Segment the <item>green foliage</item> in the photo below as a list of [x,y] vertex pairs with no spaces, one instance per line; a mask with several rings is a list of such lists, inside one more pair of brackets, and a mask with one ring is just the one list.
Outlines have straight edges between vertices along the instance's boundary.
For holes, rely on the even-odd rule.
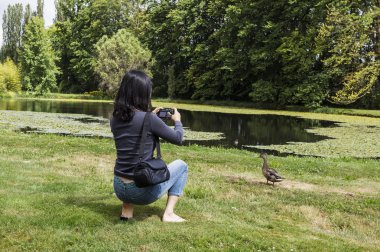
[[4,80],[4,72],[2,68],[4,67],[1,64],[0,66],[0,94],[5,93],[6,91],[6,86]]
[[[349,104],[369,94],[369,97],[379,97],[379,86],[380,36],[380,5],[378,0],[340,0],[336,1],[322,0],[280,0],[276,1],[256,0],[251,1],[239,0],[212,1],[202,0],[161,1],[141,0],[56,0],[57,13],[56,21],[51,30],[51,37],[57,56],[56,64],[62,70],[58,76],[59,90],[63,92],[74,92],[81,93],[98,89],[101,79],[95,71],[97,63],[95,46],[103,36],[111,37],[121,29],[127,29],[142,42],[143,47],[149,48],[155,61],[150,68],[153,76],[155,96],[200,100],[204,101],[209,99],[251,101],[276,105],[300,105],[310,107],[317,107],[328,101],[341,104]],[[4,46],[1,50],[2,58],[17,51]],[[24,16],[26,24],[31,14],[30,7],[26,8]],[[39,9],[34,15],[42,15],[43,0],[38,1]],[[12,26],[2,24],[7,28]],[[363,102],[369,104],[375,102]]]
[[59,0],[57,3],[57,21],[55,24],[56,28],[53,34],[54,48],[60,57],[57,63],[63,73],[59,77],[60,87],[61,91],[68,92],[77,92],[81,93],[98,89],[98,82],[95,71],[95,45],[104,35],[111,36],[121,29],[128,25],[128,19],[130,0],[87,0],[83,1],[65,0]]
[[151,63],[151,52],[142,46],[138,39],[130,32],[124,29],[120,29],[116,34],[109,38],[106,36],[102,37],[95,46],[96,50],[96,62],[94,67],[95,71],[99,76],[101,80],[100,85],[101,90],[105,90],[109,96],[113,96],[116,94],[121,80],[124,74],[131,69],[137,69],[145,71],[149,74],[149,67]]
[[[249,4],[245,1],[215,1],[211,2],[199,0],[193,1],[187,1],[178,2],[163,1],[159,4],[153,4],[148,10],[150,26],[147,32],[145,41],[151,50],[157,62],[153,68],[154,79],[159,88],[162,84],[167,87],[159,90],[168,90],[169,65],[174,68],[174,79],[181,84],[176,84],[176,92],[180,93],[178,97],[207,100],[212,99],[252,100],[258,102],[309,104],[319,104],[324,100],[323,91],[310,98],[294,99],[280,95],[287,90],[300,90],[299,95],[310,86],[310,72],[318,76],[319,65],[315,61],[316,57],[313,46],[314,40],[317,33],[317,25],[325,13],[323,5],[316,5],[324,1],[280,1],[272,2],[255,0]],[[305,88],[297,88],[301,83]],[[313,15],[308,13],[313,8]]]
[[327,56],[323,59],[324,69],[329,78],[332,88],[331,87],[332,94],[329,98],[332,103],[345,104],[353,103],[364,95],[368,94],[377,81],[380,74],[380,62],[376,59],[372,41],[374,17],[374,12],[364,9],[357,10],[357,3],[348,4],[348,1],[339,1],[330,5],[326,21],[320,28],[317,40],[320,53],[325,53]]
[[[360,91],[356,99],[369,92],[376,81],[376,66],[372,66],[364,72],[358,72],[356,76],[349,75],[349,80],[344,80],[342,76],[338,78],[334,72],[343,68],[361,70],[356,66],[364,59],[363,65],[368,65],[370,61],[368,56],[372,55],[372,63],[375,56],[375,45],[378,38],[374,24],[378,6],[377,1],[341,1],[330,4],[327,0],[291,1],[284,0],[272,2],[257,0],[249,2],[243,1],[222,1],[186,0],[177,2],[165,1],[151,5],[148,11],[150,25],[146,33],[144,42],[148,45],[157,61],[153,68],[154,77],[159,95],[170,88],[168,78],[171,65],[174,69],[174,79],[180,83],[176,85],[177,92],[182,92],[179,97],[205,100],[210,99],[225,99],[246,100],[251,99],[256,102],[269,102],[273,104],[297,104],[315,107],[323,103],[330,92],[336,93],[343,86],[352,87],[342,91],[348,93],[355,89]],[[340,65],[328,64],[333,53],[340,57],[339,50],[350,57]],[[333,28],[332,37],[322,35],[325,27]],[[333,6],[342,17],[338,23],[334,21]],[[348,40],[352,34],[356,34],[354,39]]]
[[168,70],[168,79],[167,83],[168,89],[167,94],[168,92],[168,97],[172,99],[175,98],[176,94],[176,83],[175,78],[174,67],[175,66],[171,65]]
[[276,101],[277,99],[277,90],[275,86],[270,82],[268,81],[260,80],[252,84],[252,91],[250,94],[251,97],[254,102],[263,103],[271,103]]
[[15,64],[11,59],[7,58],[7,59],[2,65],[0,62],[0,93],[7,92],[7,91],[14,92],[19,92],[21,89],[21,80],[19,70],[17,66]]
[[58,72],[57,68],[54,62],[55,56],[51,46],[51,43],[44,28],[44,23],[41,17],[32,17],[28,24],[26,25],[22,40],[23,44],[21,50],[21,64],[23,88],[25,90],[39,94],[50,92],[56,90],[56,78],[55,76]]
[[376,83],[380,74],[380,62],[375,62],[367,66],[360,69],[353,73],[350,73],[345,76],[343,80],[343,88],[335,93],[335,95],[330,98],[333,103],[342,104],[346,105],[354,102],[365,95],[366,95],[370,92],[372,88]]
[[297,85],[297,84],[287,87],[280,93],[280,100],[283,105],[288,103],[293,104],[304,104],[308,108],[315,108],[319,107],[324,100],[325,100],[328,95],[328,91],[327,84],[328,82],[323,74],[313,75],[308,78],[301,83]]

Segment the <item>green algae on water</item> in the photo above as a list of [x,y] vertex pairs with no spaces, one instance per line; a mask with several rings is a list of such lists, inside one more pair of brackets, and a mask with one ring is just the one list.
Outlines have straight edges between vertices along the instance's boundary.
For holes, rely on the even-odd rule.
[[[109,125],[109,120],[101,117],[79,114],[52,113],[23,111],[7,111],[0,111],[0,126],[9,127],[9,126],[16,130],[20,130],[26,133],[42,133],[66,135],[79,136],[93,137],[112,138],[112,134]],[[199,141],[216,140],[220,140],[224,138],[223,133],[217,132],[209,132],[193,131],[189,129],[186,129],[184,138],[187,140]]]

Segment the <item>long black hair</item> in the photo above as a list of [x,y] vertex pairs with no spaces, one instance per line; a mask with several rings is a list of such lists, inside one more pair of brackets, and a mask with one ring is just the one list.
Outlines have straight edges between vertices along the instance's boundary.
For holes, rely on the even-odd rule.
[[114,102],[114,107],[113,116],[121,120],[128,122],[133,118],[135,110],[145,111],[149,111],[151,108],[151,104],[152,82],[150,78],[143,72],[138,70],[129,70],[124,76],[122,80]]

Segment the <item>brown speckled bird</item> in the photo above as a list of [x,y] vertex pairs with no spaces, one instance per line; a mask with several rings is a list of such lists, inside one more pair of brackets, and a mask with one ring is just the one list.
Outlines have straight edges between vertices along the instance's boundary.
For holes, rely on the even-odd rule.
[[264,160],[262,168],[262,172],[264,176],[267,180],[267,185],[269,180],[270,181],[273,183],[273,187],[275,182],[280,182],[285,179],[284,177],[280,176],[276,170],[269,167],[267,159],[267,154],[265,153],[261,153],[260,156]]

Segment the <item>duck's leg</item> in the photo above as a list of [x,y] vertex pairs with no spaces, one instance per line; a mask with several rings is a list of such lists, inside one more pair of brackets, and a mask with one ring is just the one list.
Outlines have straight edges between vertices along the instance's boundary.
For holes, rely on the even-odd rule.
[[274,183],[276,183],[272,181],[273,185],[274,188]]
[[266,184],[268,184],[268,180],[267,178]]

